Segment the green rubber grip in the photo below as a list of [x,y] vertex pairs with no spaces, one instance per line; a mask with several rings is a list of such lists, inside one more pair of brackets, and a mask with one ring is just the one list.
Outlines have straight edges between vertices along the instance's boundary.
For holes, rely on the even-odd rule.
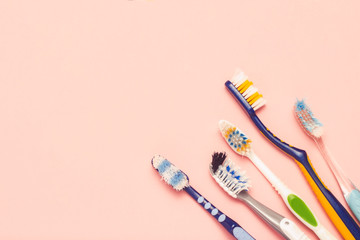
[[297,196],[293,194],[290,194],[287,198],[289,204],[292,209],[306,222],[314,227],[318,227],[318,223],[315,217],[312,213],[308,206],[306,205],[302,199]]

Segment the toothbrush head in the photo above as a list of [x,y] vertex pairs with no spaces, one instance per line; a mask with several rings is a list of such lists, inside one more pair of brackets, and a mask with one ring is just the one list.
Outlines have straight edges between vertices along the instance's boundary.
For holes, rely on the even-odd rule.
[[294,111],[295,111],[295,115],[298,121],[308,135],[315,138],[320,138],[324,132],[323,125],[313,114],[311,110],[304,100],[299,101],[299,100],[296,101]]
[[235,165],[231,160],[227,158],[225,153],[221,153],[215,152],[212,157],[212,161],[210,165],[210,172],[212,176],[221,187],[232,197],[237,198],[237,195],[242,191],[247,191],[250,186],[249,180],[244,173],[240,168],[235,166]]
[[153,167],[157,170],[164,181],[175,189],[175,190],[180,191],[187,187],[189,187],[189,180],[188,176],[165,158],[159,155],[155,155],[151,160]]
[[225,140],[232,149],[237,153],[241,155],[245,156],[250,152],[251,148],[251,140],[233,124],[225,120],[220,120],[219,123],[219,128],[221,133]]
[[263,95],[258,93],[258,89],[252,85],[254,84],[248,80],[248,76],[246,76],[244,72],[239,69],[238,68],[230,81],[235,87],[236,89],[242,96],[247,102],[254,111],[258,110],[260,108],[265,105],[266,101],[263,97]]

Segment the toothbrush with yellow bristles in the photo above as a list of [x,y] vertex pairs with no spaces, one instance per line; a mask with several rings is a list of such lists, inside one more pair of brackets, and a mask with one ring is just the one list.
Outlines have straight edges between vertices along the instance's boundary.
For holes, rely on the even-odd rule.
[[266,101],[263,97],[248,79],[248,77],[241,71],[236,73],[231,80],[226,82],[225,85],[232,95],[236,98],[239,103],[248,114],[249,117],[264,136],[280,149],[295,160],[322,206],[333,223],[345,240],[360,240],[360,228],[353,218],[336,198],[327,188],[316,173],[305,151],[292,146],[286,143],[274,135],[260,120],[255,112],[257,110],[264,106]]
[[351,181],[345,174],[340,166],[332,155],[331,155],[322,138],[324,131],[323,125],[313,114],[309,107],[304,100],[298,101],[295,103],[295,107],[294,109],[296,117],[298,121],[306,133],[314,140],[322,155],[332,171],[343,193],[344,197],[350,208],[358,220],[360,221],[360,192]]

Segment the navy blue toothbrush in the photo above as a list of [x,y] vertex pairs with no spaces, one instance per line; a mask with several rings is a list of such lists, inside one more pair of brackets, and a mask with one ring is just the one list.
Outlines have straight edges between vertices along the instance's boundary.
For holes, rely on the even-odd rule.
[[193,188],[189,184],[189,179],[187,175],[162,156],[157,155],[152,158],[152,164],[154,168],[158,171],[164,181],[178,191],[184,190],[193,198],[223,226],[234,238],[240,240],[254,240],[254,238],[248,233],[238,224],[219,210],[214,206]]

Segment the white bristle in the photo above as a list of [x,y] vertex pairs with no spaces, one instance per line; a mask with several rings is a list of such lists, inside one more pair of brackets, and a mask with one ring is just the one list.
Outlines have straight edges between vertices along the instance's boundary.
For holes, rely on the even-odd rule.
[[314,136],[318,138],[322,136],[324,132],[324,128],[321,126],[322,127],[318,127],[314,129],[312,133],[313,133]]
[[219,125],[219,129],[222,134],[226,132],[227,130],[228,129],[233,126],[235,125],[233,125],[229,122],[225,120],[220,120],[218,124]]
[[[248,190],[250,186],[249,180],[246,176],[244,171],[240,171],[242,170],[234,164],[230,159],[226,159],[223,164],[219,166],[215,173],[212,174],[212,175],[218,184],[231,196],[235,198],[237,198],[237,194],[244,190]],[[231,169],[230,170],[226,170],[227,166]],[[240,178],[238,179],[235,177],[239,176]]]
[[252,95],[258,91],[258,89],[253,86],[251,86],[242,94],[245,98],[246,99],[247,99]]
[[239,69],[238,68],[235,72],[235,73],[230,81],[237,87],[239,87],[242,83],[248,79],[248,78],[244,73],[244,72]]
[[160,155],[155,155],[152,159],[152,164],[156,170],[157,169],[158,169],[159,166],[162,161],[166,159]]
[[254,110],[255,111],[260,108],[266,104],[266,100],[263,98],[258,99],[255,103],[254,103],[251,105]]

